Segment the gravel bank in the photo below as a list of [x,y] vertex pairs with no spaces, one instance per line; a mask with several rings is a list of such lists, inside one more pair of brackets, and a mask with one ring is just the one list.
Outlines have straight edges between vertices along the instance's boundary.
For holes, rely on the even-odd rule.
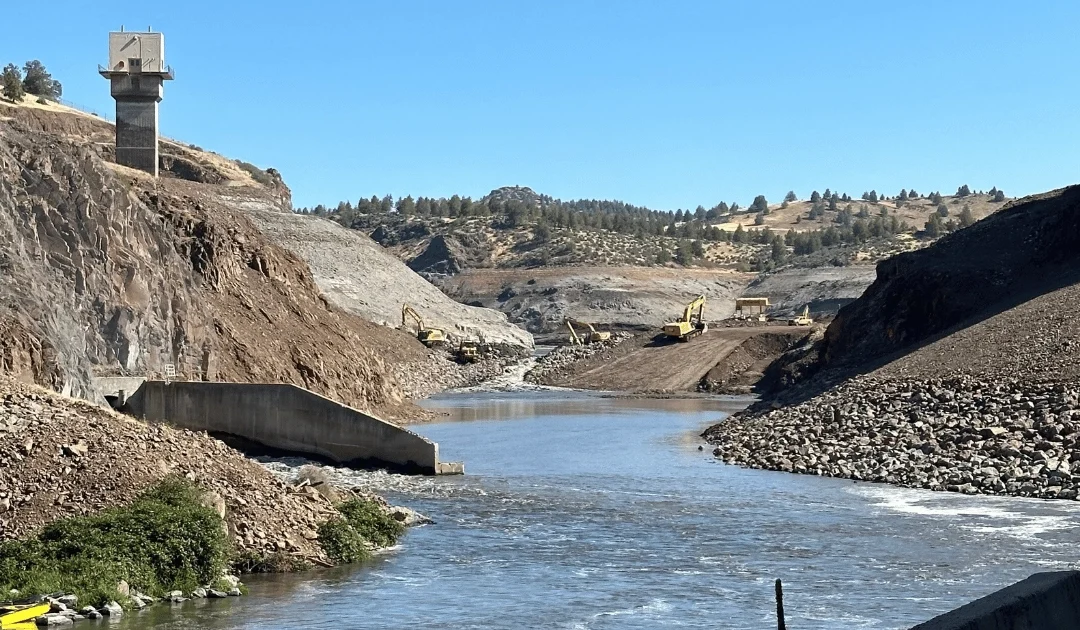
[[890,483],[901,486],[979,494],[1076,499],[1080,490],[1080,385],[1074,382],[1002,380],[965,376],[948,379],[890,379],[866,376],[853,379],[805,403],[762,413],[738,415],[709,429],[703,435],[716,446],[714,454],[728,463],[754,468]]
[[319,564],[327,560],[315,537],[318,524],[337,513],[328,500],[311,487],[295,488],[282,482],[263,467],[206,434],[146,424],[88,403],[55,395],[45,390],[0,379],[0,539],[21,538],[56,519],[89,514],[130,501],[140,492],[169,475],[182,475],[208,490],[207,500],[224,516],[236,549],[260,555],[281,552]]

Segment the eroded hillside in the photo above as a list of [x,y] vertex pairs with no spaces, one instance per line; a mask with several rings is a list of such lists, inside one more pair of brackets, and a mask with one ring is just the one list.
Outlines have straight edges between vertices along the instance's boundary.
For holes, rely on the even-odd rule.
[[425,360],[424,351],[406,335],[336,310],[321,294],[304,260],[267,239],[240,209],[245,202],[289,208],[288,190],[273,171],[259,172],[262,183],[255,183],[249,171],[226,160],[169,143],[164,160],[199,182],[163,177],[157,180],[109,162],[111,126],[88,116],[43,109],[0,105],[0,331],[0,370],[63,392],[93,398],[93,374],[159,374],[171,363],[184,378],[297,383],[358,407],[398,415],[403,395],[393,375],[393,363]]

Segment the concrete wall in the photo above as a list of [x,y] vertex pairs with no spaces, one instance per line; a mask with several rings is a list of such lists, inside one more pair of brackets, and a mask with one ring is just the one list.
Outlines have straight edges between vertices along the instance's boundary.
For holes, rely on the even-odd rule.
[[178,427],[234,436],[272,448],[300,454],[314,455],[342,464],[388,465],[395,469],[426,474],[444,474],[455,471],[439,464],[437,444],[405,429],[293,385],[147,381],[129,397],[124,411],[150,421],[165,422]]
[[1067,630],[1080,628],[1080,571],[1061,571],[1035,574],[1024,580],[912,628],[912,630]]

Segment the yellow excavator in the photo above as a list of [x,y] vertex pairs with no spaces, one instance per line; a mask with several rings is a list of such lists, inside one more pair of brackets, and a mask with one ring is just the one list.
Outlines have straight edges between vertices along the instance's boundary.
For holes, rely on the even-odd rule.
[[[605,331],[597,331],[592,324],[579,322],[579,321],[568,318],[565,320],[570,333],[569,339],[572,345],[580,345],[606,341],[610,339],[612,333]],[[578,335],[574,327],[574,323],[579,327],[587,327],[590,331],[582,335]]]
[[426,327],[422,319],[414,309],[406,304],[402,305],[402,327],[407,327],[407,317],[410,316],[415,320],[417,327],[417,337],[425,346],[430,347],[445,344],[447,340],[446,333],[442,329]]
[[809,326],[813,324],[813,319],[809,315],[809,309],[807,304],[800,315],[788,321],[790,326]]
[[706,299],[705,295],[701,295],[686,305],[682,316],[679,320],[664,324],[663,331],[666,335],[681,342],[687,342],[692,338],[706,332],[708,328],[704,318],[704,310]]

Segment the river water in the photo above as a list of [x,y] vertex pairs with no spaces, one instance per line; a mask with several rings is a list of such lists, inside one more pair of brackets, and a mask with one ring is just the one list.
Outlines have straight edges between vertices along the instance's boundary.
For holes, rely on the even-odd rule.
[[738,400],[620,400],[584,394],[518,392],[510,394],[472,393],[433,399],[425,404],[458,421],[419,426],[417,431],[439,442],[442,459],[466,461],[466,477],[425,478],[343,472],[344,477],[431,516],[437,524],[412,529],[399,546],[363,566],[286,576],[250,577],[248,597],[159,607],[125,618],[120,628],[542,628],[587,629],[683,627],[775,629],[773,579],[783,578],[788,628],[906,628],[1038,571],[1074,567],[1080,508],[1077,503],[963,496],[814,477],[742,469],[718,463],[695,436]]

